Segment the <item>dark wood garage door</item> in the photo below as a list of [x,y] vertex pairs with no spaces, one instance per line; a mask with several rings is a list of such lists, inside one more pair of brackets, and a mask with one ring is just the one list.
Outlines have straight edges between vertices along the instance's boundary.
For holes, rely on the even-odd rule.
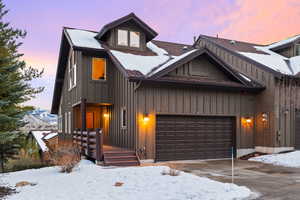
[[231,149],[234,145],[235,125],[235,118],[231,117],[191,116],[180,116],[158,115],[156,119],[156,161],[178,160],[201,159],[231,158]]
[[298,111],[296,112],[295,127],[295,149],[300,150],[300,112]]

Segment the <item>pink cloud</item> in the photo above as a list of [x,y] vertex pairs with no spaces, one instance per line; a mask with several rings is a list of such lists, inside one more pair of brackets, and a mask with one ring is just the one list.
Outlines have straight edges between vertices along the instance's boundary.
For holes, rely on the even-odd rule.
[[232,11],[231,14],[217,18],[214,23],[222,24],[223,23],[229,23],[219,34],[221,37],[225,37],[234,39],[266,44],[272,42],[280,40],[293,35],[300,34],[300,23],[299,19],[300,15],[300,5],[299,0],[238,0],[237,2],[238,8]]

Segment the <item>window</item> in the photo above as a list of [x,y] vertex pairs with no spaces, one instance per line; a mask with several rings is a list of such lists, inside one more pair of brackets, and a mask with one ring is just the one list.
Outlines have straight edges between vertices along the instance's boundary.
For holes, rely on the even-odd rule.
[[121,128],[124,128],[122,129],[126,128],[127,124],[127,114],[126,109],[124,106],[121,110]]
[[118,29],[118,45],[123,46],[128,46],[138,48],[140,47],[140,32],[134,31],[130,31]]
[[68,60],[69,76],[69,89],[71,89],[75,87],[76,85],[76,66],[74,52],[72,52],[72,53],[69,60]]
[[300,56],[300,44],[297,44],[296,47],[296,56]]
[[71,118],[72,120],[71,116],[71,112],[68,112],[68,134],[71,134],[72,130],[71,126],[72,128],[72,122]]
[[66,111],[64,119],[65,125],[64,129],[65,127],[65,135],[68,131],[68,114]]
[[106,80],[106,60],[103,58],[93,58],[92,61],[92,80]]
[[128,32],[127,30],[123,30],[119,29],[118,32],[118,45],[124,46],[128,46]]
[[140,32],[130,31],[130,45],[131,47],[135,47],[139,48],[140,46],[140,33],[138,33]]

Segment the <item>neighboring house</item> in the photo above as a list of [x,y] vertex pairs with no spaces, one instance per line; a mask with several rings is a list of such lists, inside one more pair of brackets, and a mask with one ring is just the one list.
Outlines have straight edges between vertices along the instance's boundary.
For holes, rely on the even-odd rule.
[[58,143],[58,134],[57,132],[45,131],[30,131],[28,137],[28,142],[30,142],[31,146],[32,147],[27,147],[32,149],[38,149],[40,159],[44,161],[46,161],[50,158],[49,157],[48,153],[50,149],[54,149],[57,147]]
[[275,152],[300,148],[300,103],[299,99],[300,91],[298,72],[300,71],[299,46],[300,36],[266,46],[200,35],[193,45],[180,44],[156,40],[157,33],[132,13],[106,25],[98,32],[69,28],[63,28],[52,107],[52,113],[59,115],[59,132],[70,134],[76,129],[92,129],[99,128],[103,130],[105,144],[136,150],[142,154],[142,159],[166,160],[227,158],[231,156],[231,147],[237,156],[245,155],[254,151]]

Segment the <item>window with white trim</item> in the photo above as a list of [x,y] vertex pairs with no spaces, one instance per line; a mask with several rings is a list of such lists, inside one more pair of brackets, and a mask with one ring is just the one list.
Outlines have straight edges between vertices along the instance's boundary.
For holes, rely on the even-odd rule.
[[71,112],[68,112],[68,133],[71,134],[72,128],[71,129],[72,125],[72,117],[71,119],[72,115],[71,117]]
[[122,107],[121,110],[121,128],[125,129],[127,126],[127,112],[125,107]]
[[141,33],[137,31],[131,31],[120,29],[118,29],[117,36],[117,44],[120,46],[126,46],[138,48],[140,47],[140,37]]
[[118,45],[123,46],[128,46],[128,31],[126,30],[118,29],[118,42],[117,40]]
[[68,60],[69,76],[69,89],[71,89],[75,87],[76,85],[76,81],[77,77],[75,76],[77,76],[76,71],[77,66],[76,65],[74,53],[73,51],[70,56],[70,59]]
[[65,112],[64,121],[64,126],[65,124],[64,130],[65,128],[65,135],[68,131],[68,114],[69,113]]

